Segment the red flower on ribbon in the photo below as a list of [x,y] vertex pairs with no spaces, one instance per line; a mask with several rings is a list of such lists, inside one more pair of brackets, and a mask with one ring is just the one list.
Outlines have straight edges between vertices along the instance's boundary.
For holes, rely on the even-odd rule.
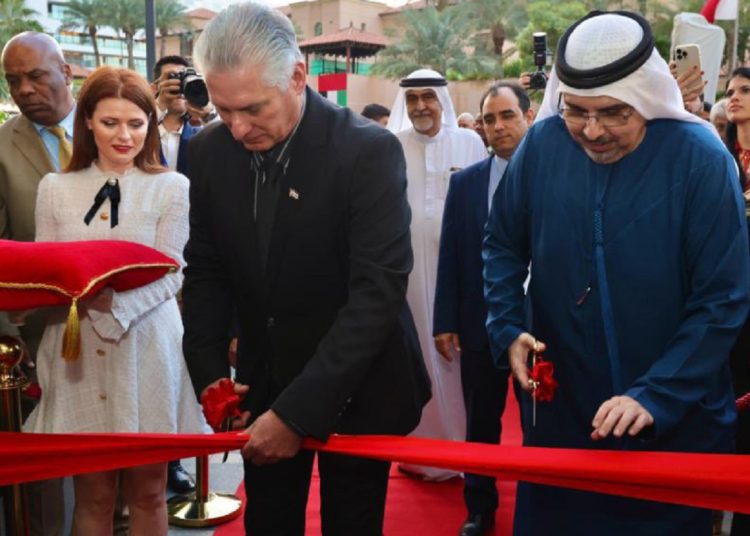
[[36,382],[32,382],[22,391],[23,395],[31,399],[36,400],[40,400],[42,395],[42,391],[39,384]]
[[746,393],[746,394],[740,397],[736,401],[736,410],[739,412],[744,412],[750,410],[750,393]]
[[541,402],[547,402],[551,401],[558,386],[558,382],[554,378],[554,367],[553,363],[544,360],[539,356],[531,371],[531,378],[534,382],[535,387],[533,391],[533,398]]
[[217,432],[222,431],[225,420],[231,417],[241,416],[238,407],[241,398],[235,393],[234,384],[230,379],[222,379],[216,385],[208,387],[200,399],[204,414],[210,426]]

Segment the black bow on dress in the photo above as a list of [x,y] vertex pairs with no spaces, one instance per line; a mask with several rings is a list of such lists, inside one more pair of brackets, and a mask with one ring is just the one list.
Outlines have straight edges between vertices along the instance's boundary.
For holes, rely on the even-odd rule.
[[111,215],[110,226],[113,228],[118,225],[118,208],[121,197],[119,186],[119,182],[117,178],[109,178],[96,195],[94,202],[84,218],[84,222],[89,225],[91,221],[105,200],[109,197],[111,208]]

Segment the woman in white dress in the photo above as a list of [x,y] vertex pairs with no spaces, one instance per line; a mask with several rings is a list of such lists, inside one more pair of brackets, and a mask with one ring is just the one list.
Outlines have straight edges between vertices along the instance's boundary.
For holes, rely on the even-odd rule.
[[[207,429],[188,376],[181,349],[182,326],[176,298],[183,277],[179,271],[138,289],[117,293],[108,287],[80,307],[81,356],[76,361],[65,361],[61,356],[66,313],[54,314],[46,329],[38,353],[38,374],[43,394],[40,403],[25,424],[25,431],[55,433],[101,432],[200,433]],[[40,183],[36,211],[36,241],[125,240],[151,246],[184,264],[182,252],[188,236],[188,180],[178,173],[167,171],[160,164],[156,105],[147,82],[133,71],[104,67],[94,71],[81,88],[75,118],[72,160],[64,173],[47,174]],[[167,535],[167,515],[165,503],[166,463],[74,476],[75,500],[73,535],[111,534],[118,475],[123,497],[129,508],[129,535]]]

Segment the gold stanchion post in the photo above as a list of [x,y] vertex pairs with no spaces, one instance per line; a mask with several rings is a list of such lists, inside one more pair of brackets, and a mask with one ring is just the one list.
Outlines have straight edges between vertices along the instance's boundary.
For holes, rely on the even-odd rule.
[[[16,374],[17,368],[23,357],[24,350],[20,341],[10,336],[0,336],[0,431],[13,432],[20,432],[22,423],[20,397],[21,391],[28,383],[24,377]],[[15,484],[2,488],[6,534],[10,536],[28,536],[29,529],[23,491],[20,485]]]
[[208,456],[198,456],[196,460],[196,491],[189,494],[175,496],[168,500],[167,505],[170,524],[178,526],[191,527],[203,527],[217,525],[232,520],[240,515],[242,503],[240,499],[233,494],[209,492],[209,463]]

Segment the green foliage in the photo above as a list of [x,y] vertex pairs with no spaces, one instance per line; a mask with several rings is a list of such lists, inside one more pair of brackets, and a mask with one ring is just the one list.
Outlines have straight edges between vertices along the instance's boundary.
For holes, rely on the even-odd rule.
[[[671,43],[671,36],[674,18],[679,13],[684,12],[699,13],[704,4],[704,0],[675,0],[671,2],[656,0],[531,0],[527,8],[528,24],[517,36],[517,43],[525,70],[533,68],[532,53],[532,32],[543,31],[548,34],[548,46],[551,53],[556,51],[558,40],[570,24],[591,10],[636,9],[647,18],[653,30],[657,49],[662,57],[668,60]],[[750,37],[750,3],[741,2],[740,27],[738,57],[744,57]],[[733,21],[717,21],[725,30],[730,42],[733,29]]]
[[528,0],[469,0],[456,5],[457,9],[461,12],[466,22],[466,30],[468,34],[489,30],[487,42],[492,46],[494,54],[502,55],[505,39],[515,39],[518,33],[528,22],[527,12]]
[[159,33],[161,37],[160,56],[166,55],[166,37],[171,30],[179,27],[188,26],[188,21],[185,12],[185,7],[177,0],[155,0],[155,14],[156,26],[159,30]]
[[[746,2],[740,2],[740,9],[738,25],[737,64],[739,67],[742,63],[742,58],[745,58],[749,51],[748,43],[750,39],[750,3]],[[727,38],[727,42],[724,60],[728,66],[731,62],[731,48],[733,44],[734,21],[715,21],[716,24],[724,28]]]
[[395,79],[403,77],[415,70],[423,68],[430,68],[442,73],[448,78],[456,80],[493,78],[501,74],[501,66],[495,57],[489,56],[479,50],[475,50],[475,36],[466,33],[466,15],[453,5],[440,11],[431,6],[421,10],[411,10],[404,13],[405,34],[401,40],[378,53],[376,61],[371,70],[372,73]]
[[107,21],[108,25],[114,28],[124,36],[126,44],[128,56],[128,68],[134,69],[134,60],[133,51],[135,34],[144,27],[145,19],[145,5],[143,0],[104,0],[108,5],[110,15]]
[[509,78],[516,79],[520,77],[522,73],[528,70],[521,59],[516,59],[507,61],[503,65],[503,74],[505,78]]
[[101,58],[98,46],[97,37],[98,29],[107,23],[108,19],[108,12],[106,2],[99,0],[69,0],[65,6],[65,16],[63,22],[62,29],[68,29],[83,28],[88,34],[91,40],[94,51],[96,66],[101,65]]
[[533,66],[533,44],[532,33],[537,32],[546,32],[548,49],[551,53],[556,50],[558,41],[567,28],[574,22],[584,16],[590,10],[583,3],[575,0],[558,2],[543,0],[529,4],[527,12],[529,21],[527,26],[518,34],[517,43],[522,63],[526,66],[526,70],[531,70]]
[[[132,69],[134,65],[133,52],[133,39],[135,34],[145,26],[145,3],[141,0],[69,0],[65,5],[66,13],[62,28],[67,29],[84,29],[89,36],[93,45],[97,66],[102,64],[101,58],[96,38],[101,27],[106,26],[114,28],[125,38],[128,51],[128,66]],[[187,19],[185,15],[185,7],[177,0],[155,0],[155,22],[161,36],[167,36],[172,29],[187,25]],[[164,55],[166,43],[162,38],[160,55]]]
[[[35,11],[26,7],[23,0],[0,0],[0,50],[2,50],[7,42],[12,37],[17,34],[26,31],[43,31],[42,26],[34,19],[40,15]],[[4,77],[0,78],[0,100],[9,100],[9,92]]]
[[[671,34],[675,15],[684,11],[690,11],[685,4],[688,3],[684,1],[678,2],[674,7],[656,2],[648,2],[647,6],[649,9],[643,14],[649,20],[654,34],[656,47],[662,57],[668,61],[670,53],[671,41]],[[695,9],[691,12],[699,12],[701,5]]]

